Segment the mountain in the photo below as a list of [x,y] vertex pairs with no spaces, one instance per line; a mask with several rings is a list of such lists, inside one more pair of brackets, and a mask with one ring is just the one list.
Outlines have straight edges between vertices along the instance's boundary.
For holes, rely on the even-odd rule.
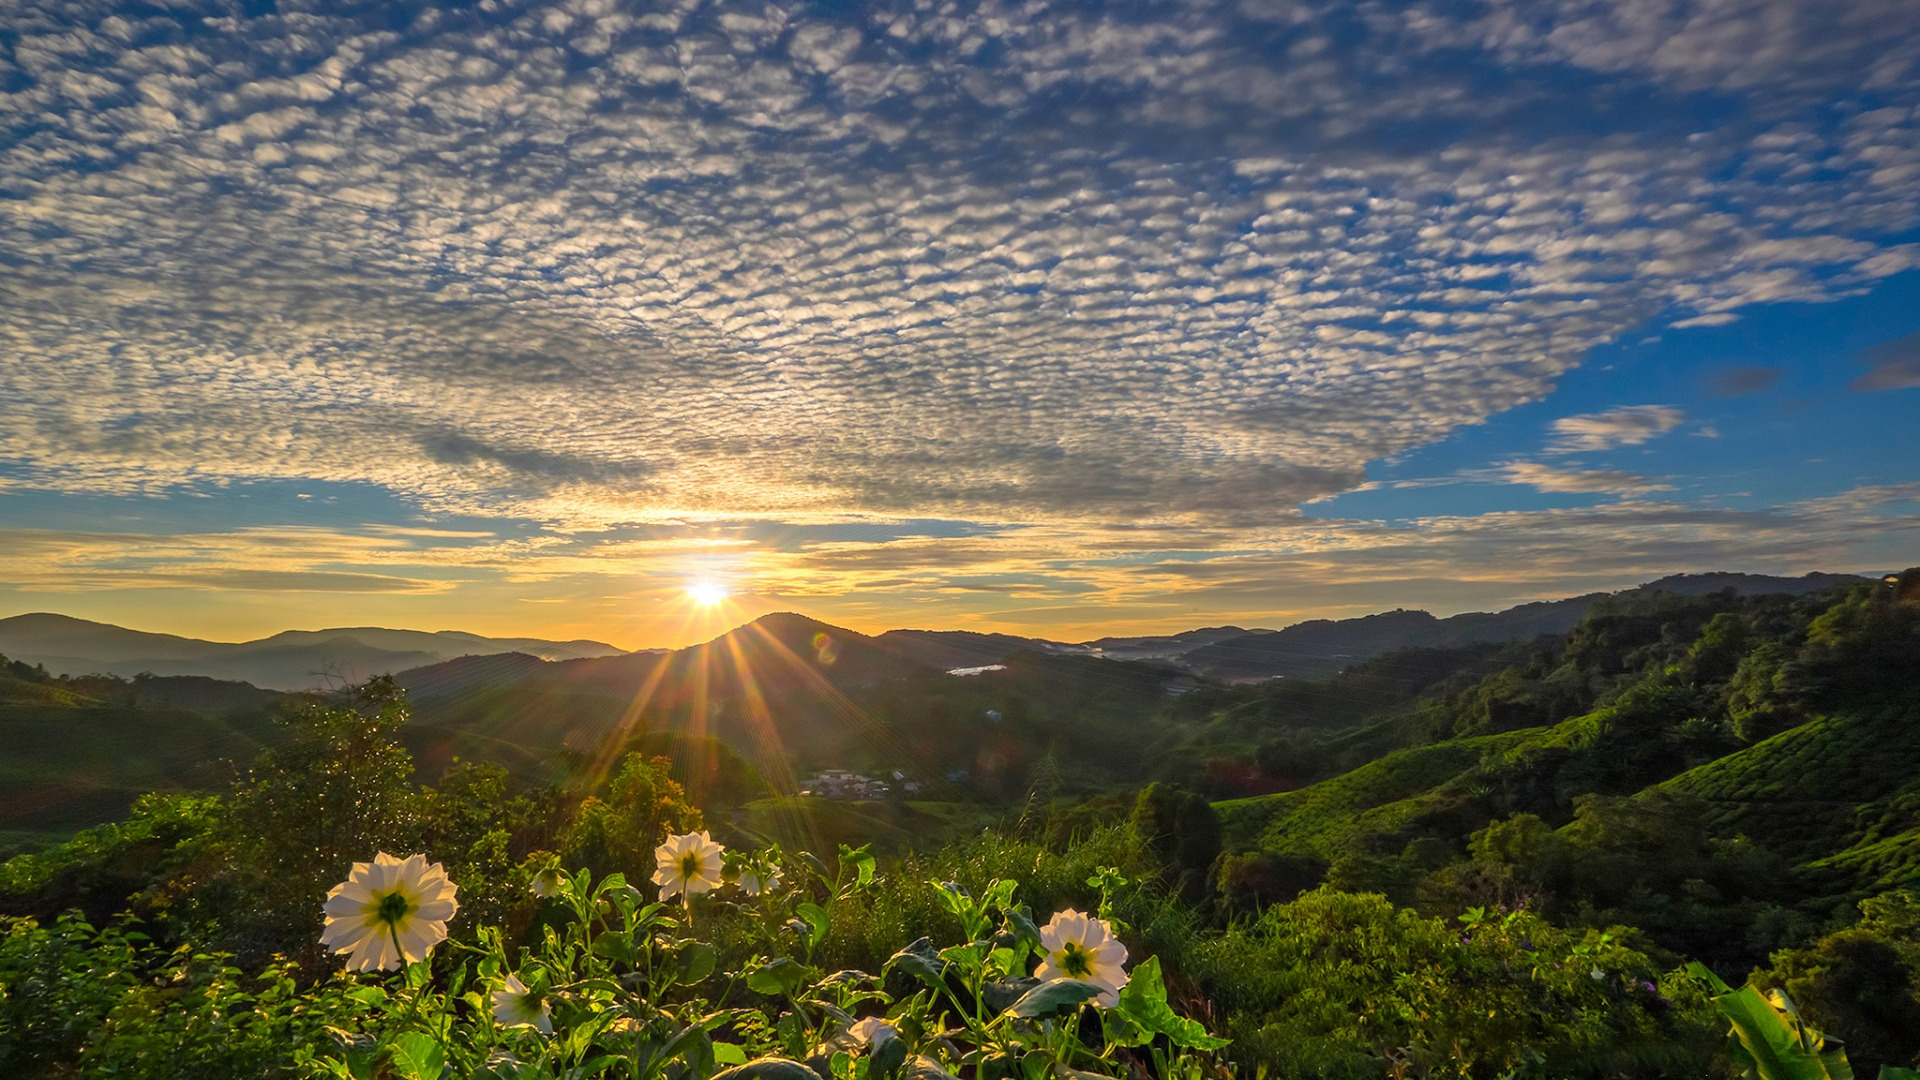
[[1249,630],[1235,625],[1203,628],[1164,636],[1106,637],[1084,643],[1083,647],[1110,659],[1141,660],[1175,660],[1198,648],[1231,639],[1274,633],[1270,630]]
[[416,714],[410,741],[428,776],[453,756],[491,755],[523,773],[551,772],[551,766],[577,767],[573,757],[616,754],[628,740],[650,730],[721,739],[759,767],[780,770],[824,752],[821,748],[880,737],[874,720],[848,695],[910,678],[955,679],[887,642],[793,613],[772,613],[702,644],[675,650],[550,662],[526,655],[465,658],[398,672],[395,681],[407,688]]
[[1632,596],[1659,593],[1696,597],[1729,591],[1738,596],[1779,595],[1799,596],[1869,580],[1860,576],[1816,573],[1794,578],[1734,573],[1672,575],[1617,594],[1596,593],[1559,600],[1525,604],[1494,613],[1467,613],[1441,619],[1419,610],[1399,610],[1343,620],[1308,620],[1277,631],[1260,631],[1222,638],[1172,657],[1197,673],[1228,682],[1329,674],[1366,659],[1394,650],[1425,647],[1456,647],[1478,643],[1523,641],[1572,630],[1596,602],[1608,596]]
[[984,666],[998,663],[1013,654],[1024,650],[1047,653],[1085,653],[1088,648],[1048,640],[996,633],[900,629],[883,632],[876,640],[885,646],[929,666],[943,670]]
[[440,662],[468,655],[518,652],[553,660],[624,655],[611,645],[586,640],[558,642],[529,638],[490,638],[458,631],[427,632],[369,627],[283,632],[264,639],[238,643],[225,643],[141,631],[49,613],[33,613],[0,620],[0,653],[30,664],[42,664],[53,674],[190,675],[242,681],[277,690],[299,690],[357,682],[371,676]]

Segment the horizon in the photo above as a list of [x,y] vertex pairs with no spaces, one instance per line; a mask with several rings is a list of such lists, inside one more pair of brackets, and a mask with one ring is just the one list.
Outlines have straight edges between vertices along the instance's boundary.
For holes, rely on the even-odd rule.
[[235,7],[208,0],[171,13],[22,9],[0,17],[0,414],[0,610],[45,610],[211,640],[249,640],[301,626],[454,626],[471,633],[678,647],[777,609],[854,629],[947,628],[1072,640],[1360,615],[1401,605],[1448,615],[1627,587],[1677,572],[1875,573],[1920,561],[1920,23],[1897,3],[1851,13],[1796,0],[1513,12],[1496,3],[1383,13],[1333,0],[1268,11],[1214,0],[1110,8],[1075,0],[930,11],[893,5],[422,4],[378,13],[295,2]]
[[[83,618],[64,612],[37,610],[0,614],[0,621],[41,615],[66,618],[142,633],[169,635],[227,645],[254,644],[285,633],[351,632],[358,629],[430,634],[469,634],[494,640],[533,639],[556,643],[586,641],[612,647],[626,653],[692,648],[713,642],[772,615],[788,614],[874,638],[893,630],[905,631],[1007,633],[962,627],[923,625],[894,625],[875,627],[845,625],[809,612],[774,607],[749,615],[729,613],[734,604],[722,603],[707,614],[719,630],[694,631],[698,636],[668,644],[626,645],[594,638],[546,638],[539,634],[510,632],[480,634],[462,627],[421,628],[404,626],[363,624],[352,625],[288,626],[231,641],[173,630],[159,630],[100,619]],[[1107,631],[1082,637],[1049,637],[1037,634],[1013,635],[1082,646],[1103,638],[1138,638],[1169,636],[1184,632],[1235,627],[1251,632],[1274,632],[1321,619],[1351,619],[1402,611],[1425,613],[1442,620],[1460,615],[1499,612],[1527,604],[1571,599],[1598,593],[1619,593],[1655,583],[1659,578],[1620,587],[1521,601],[1496,608],[1438,611],[1419,605],[1399,605],[1346,615],[1304,617],[1267,626],[1257,620],[1244,623],[1183,624],[1173,629]],[[1703,571],[1699,576],[1769,576],[1789,579],[1837,573],[1816,570],[1796,575],[1753,575],[1744,571]],[[1868,580],[1899,571],[1890,570],[1856,575]]]

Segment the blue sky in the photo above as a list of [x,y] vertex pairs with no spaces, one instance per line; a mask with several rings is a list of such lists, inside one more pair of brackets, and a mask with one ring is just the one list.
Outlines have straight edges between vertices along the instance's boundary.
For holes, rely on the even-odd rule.
[[[1405,605],[1455,612],[1632,583],[1681,570],[1884,570],[1918,562],[1913,408],[1920,399],[1920,23],[1910,0],[1703,0],[1410,3],[670,2],[483,2],[467,5],[26,3],[0,14],[0,399],[0,613],[48,609],[205,637],[362,622],[673,644],[761,611],[792,607],[859,627],[961,626],[1071,637],[1229,621],[1263,625]],[[724,610],[690,610],[685,586],[712,578],[736,595]]]

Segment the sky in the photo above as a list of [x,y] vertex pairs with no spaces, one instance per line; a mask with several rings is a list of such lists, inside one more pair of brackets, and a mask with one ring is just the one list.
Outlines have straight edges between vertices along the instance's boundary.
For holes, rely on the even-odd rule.
[[[0,8],[0,615],[43,610],[228,641],[294,628],[376,625],[604,640],[626,648],[689,643],[768,610],[799,610],[854,629],[966,628],[1075,639],[1226,623],[1263,627],[1405,606],[1447,614],[1636,584],[1676,571],[1882,572],[1920,561],[1920,0],[946,2],[195,3],[13,3]],[[696,583],[730,593],[718,606],[690,599]]]

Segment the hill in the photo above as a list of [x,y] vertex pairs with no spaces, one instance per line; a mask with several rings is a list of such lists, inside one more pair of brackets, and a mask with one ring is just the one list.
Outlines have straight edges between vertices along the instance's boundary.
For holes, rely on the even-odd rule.
[[0,657],[0,744],[8,748],[0,757],[0,852],[62,838],[76,829],[123,817],[137,796],[152,790],[175,791],[222,785],[232,774],[232,762],[246,763],[281,734],[270,718],[286,696],[243,684],[196,677],[145,677],[127,681],[108,676],[57,679],[26,665]]
[[[1638,925],[1668,948],[1732,963],[1754,963],[1849,911],[1861,895],[1920,884],[1920,699],[1920,573],[1909,570],[1899,583],[1860,584],[1814,593],[1743,596],[1734,591],[1639,590],[1597,602],[1572,632],[1497,654],[1498,670],[1440,682],[1416,698],[1363,714],[1355,726],[1309,743],[1325,760],[1344,759],[1332,774],[1298,790],[1217,803],[1230,848],[1266,857],[1314,860],[1334,881],[1432,905],[1507,902],[1523,892],[1559,918]],[[1302,726],[1281,715],[1271,722],[1298,739]]]
[[[1385,652],[1416,647],[1457,647],[1476,643],[1525,641],[1572,630],[1595,603],[1610,594],[1598,593],[1558,600],[1525,604],[1494,613],[1466,613],[1441,619],[1419,610],[1399,610],[1343,620],[1309,620],[1281,629],[1220,638],[1176,655],[1176,661],[1198,673],[1229,682],[1328,674]],[[1852,575],[1814,573],[1797,578],[1719,572],[1669,576],[1612,596],[1661,593],[1694,596],[1730,591],[1735,595],[1805,595],[1866,580]]]
[[151,633],[49,613],[35,613],[0,619],[0,653],[46,668],[55,675],[105,674],[131,676],[144,672],[161,675],[197,675],[244,682],[276,690],[302,690],[361,681],[370,676],[435,663],[468,655],[520,652],[555,660],[620,655],[622,650],[594,641],[557,642],[528,638],[489,638],[458,631],[427,632],[369,627],[284,632],[249,642],[227,643]]

